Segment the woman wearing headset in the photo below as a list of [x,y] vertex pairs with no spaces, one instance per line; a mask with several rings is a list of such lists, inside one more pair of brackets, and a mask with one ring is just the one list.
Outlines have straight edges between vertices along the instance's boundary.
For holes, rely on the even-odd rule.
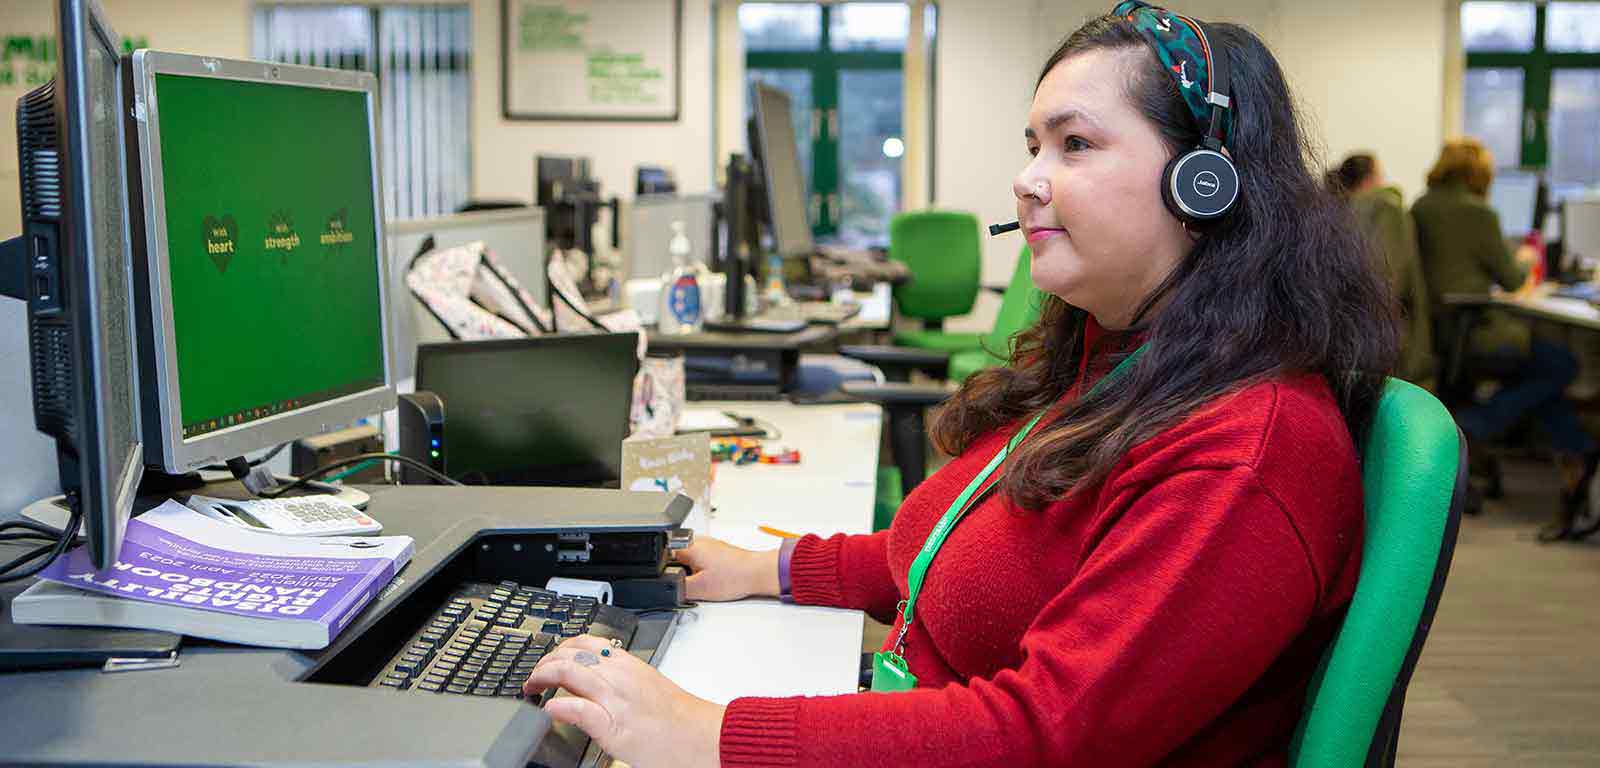
[[560,685],[575,695],[547,704],[551,717],[583,727],[609,753],[636,766],[752,766],[1281,764],[1315,668],[1352,595],[1362,540],[1362,499],[1356,450],[1397,347],[1391,303],[1348,213],[1311,175],[1283,73],[1259,39],[1239,26],[1200,25],[1166,11],[1124,3],[1073,33],[1043,67],[1025,129],[1029,160],[1013,182],[1019,218],[1033,249],[1032,277],[1051,296],[1037,325],[1020,335],[1010,365],[974,376],[941,412],[932,437],[957,457],[908,496],[890,530],[872,535],[804,538],[778,552],[754,553],[704,539],[678,557],[695,569],[687,590],[698,601],[785,595],[797,602],[857,608],[894,625],[873,677],[875,693],[809,698],[742,698],[724,707],[692,697],[642,662],[588,635],[565,642],[533,671],[528,690]]

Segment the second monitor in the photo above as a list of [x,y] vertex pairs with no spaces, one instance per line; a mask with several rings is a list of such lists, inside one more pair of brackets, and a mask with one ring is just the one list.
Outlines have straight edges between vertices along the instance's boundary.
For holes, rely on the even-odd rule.
[[127,84],[133,103],[129,120],[134,269],[145,443],[149,462],[174,475],[340,426],[393,407],[387,340],[388,301],[383,268],[384,225],[378,166],[376,81],[372,74],[143,51],[133,53]]
[[445,411],[446,472],[452,477],[468,484],[594,486],[614,487],[620,479],[622,441],[628,434],[633,381],[638,369],[636,333],[622,333],[425,344],[418,347],[416,387],[439,395]]

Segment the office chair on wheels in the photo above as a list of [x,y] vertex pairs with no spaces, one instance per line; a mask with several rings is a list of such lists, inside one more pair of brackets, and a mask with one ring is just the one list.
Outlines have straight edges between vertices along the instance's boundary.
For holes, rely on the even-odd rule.
[[[1013,337],[1038,319],[1043,297],[1031,280],[1031,254],[1025,246],[1021,251],[991,331],[982,337],[979,347],[952,352],[892,346],[842,346],[839,354],[869,363],[882,371],[888,382],[845,382],[839,389],[845,396],[882,405],[888,416],[889,441],[902,494],[910,492],[925,477],[926,428],[924,410],[943,402],[952,391],[948,385],[909,384],[911,371],[921,371],[934,378],[959,383],[980,370],[1008,362]],[[894,496],[881,495],[880,508],[894,505]],[[885,522],[885,514],[877,515],[879,523]]]
[[905,264],[912,274],[911,280],[894,288],[894,304],[900,315],[922,321],[923,329],[894,333],[894,345],[946,353],[979,348],[982,342],[981,334],[947,332],[943,330],[944,319],[971,313],[978,294],[981,268],[981,250],[978,221],[971,213],[925,210],[896,214],[890,221],[889,259]]

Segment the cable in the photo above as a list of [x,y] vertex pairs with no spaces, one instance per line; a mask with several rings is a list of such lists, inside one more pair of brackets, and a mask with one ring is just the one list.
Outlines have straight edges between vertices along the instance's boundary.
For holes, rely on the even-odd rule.
[[[48,536],[47,531],[57,536],[56,540],[33,549],[7,562],[0,566],[0,583],[12,582],[31,577],[47,567],[79,540],[77,534],[82,522],[82,507],[76,492],[67,494],[71,512],[66,530],[60,531],[26,520],[9,521],[0,525],[0,534],[17,529],[22,529],[32,536]],[[35,560],[40,560],[30,565],[24,565]]]
[[[278,445],[272,449],[266,454],[258,458],[248,462],[248,466],[253,468],[267,463],[288,447],[292,443],[286,442]],[[210,471],[228,471],[230,468],[222,464],[213,464],[202,467],[202,469]]]
[[309,486],[312,481],[342,468],[369,461],[390,461],[407,465],[421,472],[438,483],[449,485],[461,485],[463,484],[435,470],[424,463],[408,457],[385,453],[367,453],[345,458],[320,467],[303,475],[293,482],[258,494],[265,498],[277,498],[294,489]]

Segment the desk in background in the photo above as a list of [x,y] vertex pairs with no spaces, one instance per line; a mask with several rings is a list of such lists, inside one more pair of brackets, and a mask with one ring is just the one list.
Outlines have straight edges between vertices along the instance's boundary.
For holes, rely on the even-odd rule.
[[1537,287],[1530,293],[1448,294],[1441,297],[1441,304],[1461,311],[1466,317],[1456,324],[1454,337],[1449,340],[1449,345],[1443,365],[1442,385],[1447,388],[1453,386],[1460,374],[1475,313],[1485,308],[1500,309],[1530,320],[1545,321],[1583,330],[1600,331],[1600,309],[1585,300],[1553,295],[1557,288],[1549,283]]

